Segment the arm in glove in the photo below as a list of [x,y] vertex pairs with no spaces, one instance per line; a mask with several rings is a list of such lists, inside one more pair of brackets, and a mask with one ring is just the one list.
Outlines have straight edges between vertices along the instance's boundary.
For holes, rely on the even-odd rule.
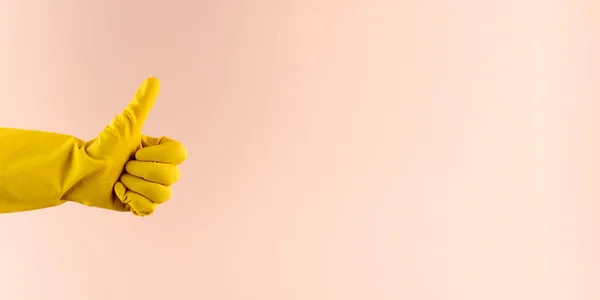
[[179,179],[178,165],[186,159],[186,150],[179,142],[166,138],[154,138],[141,135],[142,127],[158,95],[159,83],[157,79],[149,78],[141,85],[127,108],[110,123],[95,139],[85,142],[74,137],[61,134],[28,130],[0,128],[0,213],[15,212],[45,208],[59,205],[67,201],[77,202],[85,205],[119,211],[129,211],[142,216],[151,214],[157,205],[167,200],[171,194],[170,185]]

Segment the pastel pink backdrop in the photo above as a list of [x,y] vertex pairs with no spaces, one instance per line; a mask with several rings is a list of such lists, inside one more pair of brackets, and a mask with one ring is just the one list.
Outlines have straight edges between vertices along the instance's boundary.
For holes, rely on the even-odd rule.
[[162,79],[162,92],[144,132],[178,138],[189,147],[189,159],[182,168],[183,178],[174,188],[174,198],[148,219],[70,204],[51,209],[0,216],[0,299],[345,299],[459,299],[463,300],[524,299],[599,299],[600,253],[598,127],[600,5],[593,1],[496,0],[420,1],[273,1],[78,1],[0,0],[0,125],[67,133],[85,139],[93,138],[127,103],[139,83],[149,75]]

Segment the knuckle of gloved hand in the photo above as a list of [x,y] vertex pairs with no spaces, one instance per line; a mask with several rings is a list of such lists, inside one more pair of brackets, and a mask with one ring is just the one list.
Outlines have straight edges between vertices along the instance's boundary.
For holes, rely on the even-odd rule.
[[161,184],[168,186],[172,185],[173,184],[177,181],[178,181],[180,176],[178,167],[170,164],[166,164],[161,166],[161,168],[157,168],[152,174],[153,178],[157,178]]
[[171,198],[172,194],[172,191],[170,187],[163,187],[160,192],[155,195],[155,203],[163,203],[167,201]]
[[187,150],[185,146],[182,145],[184,144],[178,143],[177,144],[172,151],[173,159],[179,163],[181,163],[187,159]]
[[172,179],[170,184],[173,184],[180,180],[181,176],[181,172],[179,168],[175,166],[173,170],[173,175],[171,179]]

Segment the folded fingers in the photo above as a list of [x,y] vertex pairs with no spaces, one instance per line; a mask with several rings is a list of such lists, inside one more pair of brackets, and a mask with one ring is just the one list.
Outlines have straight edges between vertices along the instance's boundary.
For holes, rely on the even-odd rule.
[[116,182],[114,189],[115,193],[120,201],[130,206],[133,214],[140,216],[147,216],[152,214],[155,210],[158,204],[154,203],[149,199],[137,193],[127,189],[125,185],[120,182]]
[[164,137],[160,138],[144,137],[142,144],[143,148],[137,151],[135,155],[136,160],[132,160],[127,163],[125,167],[126,173],[121,174],[120,181],[115,184],[114,190],[118,198],[124,203],[130,206],[133,213],[140,216],[146,216],[152,214],[158,205],[165,202],[170,199],[172,192],[170,186],[179,180],[180,176],[180,172],[177,166],[187,159],[187,150],[180,142]]
[[134,176],[125,172],[120,178],[120,182],[129,190],[141,195],[153,202],[153,203],[158,204],[166,202],[170,198],[172,193],[170,187],[157,183],[148,181],[142,178]]
[[137,160],[132,160],[127,163],[125,167],[126,172],[132,175],[137,177],[142,178],[148,181],[165,185],[171,185],[178,181],[180,177],[180,170],[176,165],[172,164],[139,161]]
[[137,151],[135,155],[136,160],[140,161],[149,162],[155,162],[178,165],[184,162],[187,157],[187,149],[180,142],[164,137],[159,139],[159,144],[157,145],[149,144]]

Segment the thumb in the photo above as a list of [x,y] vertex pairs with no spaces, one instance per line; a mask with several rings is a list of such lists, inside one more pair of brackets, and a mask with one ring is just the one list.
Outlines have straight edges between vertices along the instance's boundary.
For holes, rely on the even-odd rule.
[[100,134],[88,150],[92,152],[108,154],[121,143],[139,139],[144,123],[150,112],[158,96],[160,88],[160,81],[156,78],[152,77],[145,80],[138,88],[133,98],[127,107],[123,110],[121,114],[117,115],[112,121]]

